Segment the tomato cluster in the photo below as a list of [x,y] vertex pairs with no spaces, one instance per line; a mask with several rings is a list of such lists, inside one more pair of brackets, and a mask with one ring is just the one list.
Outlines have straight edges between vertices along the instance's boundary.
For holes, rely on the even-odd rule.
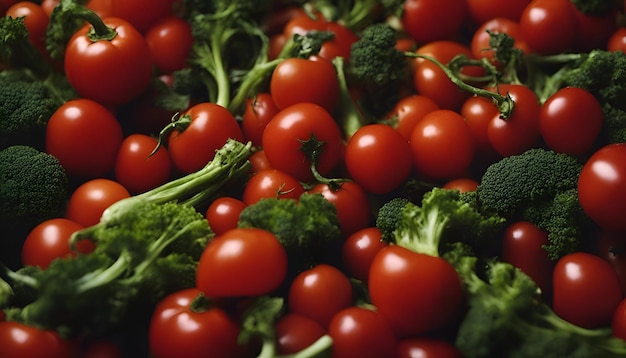
[[[383,243],[373,223],[376,204],[405,190],[410,182],[474,191],[483,169],[500,158],[540,146],[586,159],[578,185],[581,206],[599,228],[588,249],[551,262],[542,249],[548,235],[529,222],[511,222],[502,236],[501,259],[520,268],[535,280],[561,317],[587,329],[612,325],[615,335],[626,340],[626,143],[596,145],[603,121],[601,104],[586,90],[565,87],[543,101],[524,83],[508,83],[488,90],[510,95],[516,104],[511,117],[504,120],[492,102],[461,90],[436,66],[424,59],[412,60],[407,87],[380,122],[364,125],[348,138],[337,122],[340,86],[332,60],[339,55],[349,61],[351,44],[358,40],[358,31],[338,22],[311,18],[300,7],[280,6],[267,22],[271,59],[291,36],[314,30],[331,31],[336,35],[311,59],[287,58],[274,70],[265,89],[249,99],[240,114],[213,103],[192,103],[181,113],[171,113],[150,102],[153,79],[169,86],[172,72],[186,67],[193,40],[190,26],[172,11],[178,1],[116,0],[86,2],[118,36],[88,45],[87,25],[74,35],[67,47],[63,67],[68,80],[82,97],[63,104],[47,123],[46,151],[59,159],[74,183],[66,217],[43,222],[26,237],[21,254],[23,265],[45,266],[56,257],[74,254],[67,241],[72,232],[97,222],[103,211],[113,202],[148,190],[205,165],[228,138],[254,143],[253,170],[242,188],[236,188],[206,206],[205,215],[216,236],[207,247],[198,267],[197,287],[171,294],[157,305],[150,324],[149,345],[154,357],[178,356],[183,346],[191,356],[253,356],[257,348],[238,345],[238,316],[248,299],[286,287],[286,312],[275,325],[279,355],[297,352],[328,333],[333,339],[333,357],[461,357],[448,336],[462,315],[463,293],[456,273],[436,258]],[[567,0],[406,0],[398,24],[405,35],[397,45],[447,63],[458,54],[495,63],[485,31],[505,32],[515,39],[515,47],[527,53],[548,54],[597,48],[626,52],[626,31],[618,25],[619,7],[599,18],[581,13]],[[240,211],[263,198],[298,198],[303,192],[320,193],[336,206],[344,241],[333,261],[310,268],[286,283],[287,257],[275,237],[264,230],[236,228]],[[0,319],[0,347],[9,356],[69,356],[70,347],[54,333]],[[0,9],[9,16],[25,16],[33,45],[45,52],[44,34],[55,0],[36,2],[3,0]],[[117,356],[117,348],[96,341],[91,349]],[[336,187],[318,177],[348,179]],[[193,304],[203,295],[212,302],[200,309]],[[463,69],[468,76],[481,76],[481,69]],[[354,288],[355,279],[366,289],[366,295]],[[159,142],[157,135],[167,125],[169,129]],[[78,252],[88,253],[93,247],[77,247]],[[27,337],[33,344],[24,344],[19,337]]]

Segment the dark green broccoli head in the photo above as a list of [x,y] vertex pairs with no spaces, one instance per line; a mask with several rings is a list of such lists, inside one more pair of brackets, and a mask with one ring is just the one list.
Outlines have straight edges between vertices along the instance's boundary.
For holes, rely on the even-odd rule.
[[603,106],[603,125],[601,134],[602,138],[606,143],[621,143],[626,142],[626,110],[611,106],[610,104],[605,103]]
[[387,242],[395,242],[395,232],[402,218],[403,211],[406,205],[411,202],[407,199],[402,197],[394,197],[379,208],[376,218],[376,226],[381,232],[381,239]]
[[598,0],[570,0],[572,3],[580,12],[591,15],[602,15],[607,13],[613,10],[617,10],[616,1]]

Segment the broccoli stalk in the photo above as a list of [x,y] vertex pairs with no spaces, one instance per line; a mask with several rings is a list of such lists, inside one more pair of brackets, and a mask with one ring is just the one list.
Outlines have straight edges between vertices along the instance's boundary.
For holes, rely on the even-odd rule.
[[462,280],[468,302],[468,310],[458,329],[455,344],[468,357],[615,357],[626,355],[626,342],[612,336],[610,328],[602,329],[588,329],[577,326],[562,319],[545,303],[540,298],[541,291],[532,280],[520,270],[509,264],[493,260],[479,262],[478,258],[457,250],[452,250],[445,255],[446,259],[453,264]]
[[326,21],[336,22],[352,30],[358,31],[374,23],[382,20],[387,16],[396,12],[401,5],[403,1],[391,0],[380,1],[376,0],[350,1],[352,0],[315,0],[304,3],[304,8],[311,13],[318,13],[322,15]]

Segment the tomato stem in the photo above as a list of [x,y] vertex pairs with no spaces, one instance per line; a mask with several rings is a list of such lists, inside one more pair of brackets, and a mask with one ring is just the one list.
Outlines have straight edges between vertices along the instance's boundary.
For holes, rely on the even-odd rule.
[[192,120],[191,116],[186,114],[182,115],[175,113],[172,118],[169,124],[160,130],[157,143],[155,147],[149,155],[148,157],[150,157],[156,153],[162,145],[164,141],[166,136],[173,130],[177,130],[181,132],[188,128]]
[[317,182],[322,183],[328,185],[331,190],[335,191],[339,190],[343,182],[347,181],[347,179],[330,179],[326,178],[319,173],[316,166],[318,157],[323,151],[324,145],[327,143],[324,141],[319,141],[312,132],[308,140],[299,140],[302,145],[300,149],[310,161],[310,168],[314,178]]
[[92,42],[103,40],[111,41],[118,35],[116,30],[106,25],[97,13],[86,7],[75,2],[62,1],[60,6],[63,6],[63,10],[71,13],[75,17],[86,21],[90,23],[92,27],[87,35]]
[[193,312],[198,313],[207,312],[211,305],[211,301],[210,300],[205,294],[201,292],[195,298],[191,303],[189,308]]

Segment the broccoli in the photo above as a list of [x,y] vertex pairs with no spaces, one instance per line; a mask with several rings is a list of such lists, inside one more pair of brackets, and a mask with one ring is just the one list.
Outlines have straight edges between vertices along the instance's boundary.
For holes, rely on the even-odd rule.
[[549,245],[543,246],[551,259],[556,260],[566,254],[581,248],[590,219],[586,216],[578,201],[577,184],[582,165],[577,159],[569,155],[542,148],[532,148],[520,154],[503,158],[489,166],[485,171],[476,190],[476,199],[482,212],[501,216],[509,220],[516,219],[527,220],[548,232]]
[[320,194],[312,194],[304,193],[297,199],[263,198],[256,203],[248,206],[240,213],[238,227],[245,228],[260,228],[271,232],[276,236],[288,253],[290,269],[290,273],[294,274],[326,259],[325,255],[333,251],[334,245],[339,245],[342,237],[336,207]]
[[21,145],[14,145],[0,150],[0,222],[5,229],[2,240],[0,240],[0,257],[13,265],[19,258],[7,256],[11,253],[19,252],[24,239],[35,226],[44,221],[56,217],[62,217],[65,213],[69,189],[68,175],[56,157],[29,146]]
[[[19,287],[13,292],[25,292],[24,297],[16,297],[5,291],[0,294],[7,302],[0,302],[0,307],[7,308],[8,318],[56,330],[67,336],[87,336],[109,333],[118,328],[137,302],[140,308],[183,286],[190,287],[195,284],[195,267],[207,241],[213,235],[208,222],[198,210],[213,194],[231,180],[248,172],[250,165],[248,158],[251,153],[251,143],[244,144],[230,139],[216,154],[214,159],[200,170],[169,182],[149,191],[118,201],[106,209],[98,223],[73,233],[69,241],[73,245],[80,240],[93,240],[97,246],[91,254],[54,260],[46,270],[12,271],[5,267],[4,277]],[[22,302],[20,306],[7,307],[12,302]]]
[[456,242],[460,242],[478,251],[487,250],[494,245],[492,239],[504,227],[505,219],[497,215],[485,215],[481,212],[457,190],[444,189],[439,187],[435,187],[424,194],[420,206],[403,198],[394,198],[381,206],[376,217],[376,225],[381,231],[383,240],[402,246],[413,251],[434,256],[439,256],[448,250],[448,246]]
[[598,0],[570,0],[577,10],[585,14],[593,16],[598,16],[606,14],[611,11],[618,9],[617,3],[616,1]]
[[443,255],[456,269],[463,283],[468,305],[468,309],[458,328],[454,344],[468,357],[582,357],[617,357],[626,355],[626,342],[612,336],[610,327],[600,329],[584,329],[561,319],[541,298],[541,291],[531,278],[512,265],[491,258],[484,262],[475,257],[455,249]]

